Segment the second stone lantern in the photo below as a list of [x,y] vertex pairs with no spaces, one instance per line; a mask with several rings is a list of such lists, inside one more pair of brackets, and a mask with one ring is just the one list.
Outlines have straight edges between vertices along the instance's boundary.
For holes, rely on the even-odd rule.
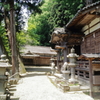
[[77,66],[76,59],[78,57],[80,57],[75,53],[75,49],[73,48],[72,47],[71,52],[69,55],[66,56],[69,58],[69,64],[68,65],[71,69],[71,79],[70,77],[69,82],[73,82],[74,83],[78,81],[75,79],[75,67]]
[[0,100],[8,100],[9,97],[10,99],[10,94],[8,84],[8,80],[9,72],[7,71],[10,71],[12,67],[13,66],[9,64],[7,58],[6,60],[6,55],[2,54],[4,55],[1,55],[0,64]]

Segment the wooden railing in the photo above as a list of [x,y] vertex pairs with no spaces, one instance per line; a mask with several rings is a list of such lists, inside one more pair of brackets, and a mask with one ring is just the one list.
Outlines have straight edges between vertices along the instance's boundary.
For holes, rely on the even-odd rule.
[[87,61],[77,61],[77,67],[75,69],[75,74],[79,76],[77,77],[85,78],[83,79],[89,80],[89,62]]

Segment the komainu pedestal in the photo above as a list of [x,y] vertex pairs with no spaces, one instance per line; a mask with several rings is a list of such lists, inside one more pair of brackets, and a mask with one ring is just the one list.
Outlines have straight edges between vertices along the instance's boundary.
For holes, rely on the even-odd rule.
[[68,81],[69,79],[70,70],[69,69],[67,61],[66,63],[65,61],[64,65],[63,65],[61,70],[63,75],[63,79]]

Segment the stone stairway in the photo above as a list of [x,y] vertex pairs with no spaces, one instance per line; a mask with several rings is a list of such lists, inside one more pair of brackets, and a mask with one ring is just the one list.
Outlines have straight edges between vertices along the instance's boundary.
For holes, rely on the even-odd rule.
[[19,97],[15,95],[14,94],[16,90],[16,85],[12,85],[9,87],[10,95],[10,100],[19,100]]

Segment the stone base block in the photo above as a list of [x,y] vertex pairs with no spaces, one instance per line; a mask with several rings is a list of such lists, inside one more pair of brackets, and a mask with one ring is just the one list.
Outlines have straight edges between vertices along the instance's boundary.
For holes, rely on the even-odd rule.
[[70,87],[70,91],[80,91],[80,85],[76,85],[78,86],[68,86]]
[[70,87],[65,85],[60,85],[61,90],[64,92],[66,92],[70,90]]

